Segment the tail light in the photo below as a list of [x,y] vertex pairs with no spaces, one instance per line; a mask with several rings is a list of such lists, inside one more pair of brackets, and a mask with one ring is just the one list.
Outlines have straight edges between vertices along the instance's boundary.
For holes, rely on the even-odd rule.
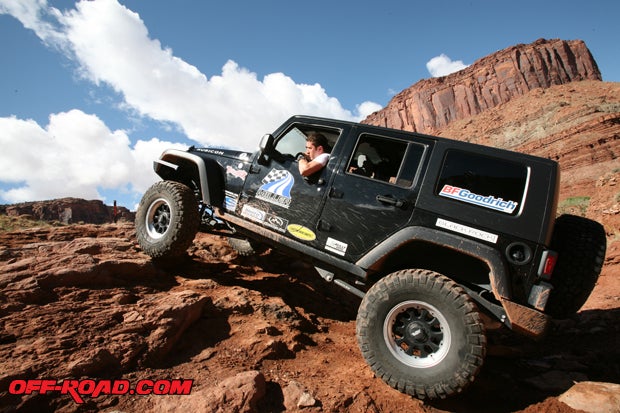
[[538,275],[545,280],[549,280],[551,277],[554,269],[557,262],[558,256],[557,252],[549,250],[545,250],[542,255],[541,260],[538,271]]

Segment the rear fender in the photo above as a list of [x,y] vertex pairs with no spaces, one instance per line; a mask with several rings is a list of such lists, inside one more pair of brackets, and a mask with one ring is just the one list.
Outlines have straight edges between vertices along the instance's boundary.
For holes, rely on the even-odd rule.
[[499,252],[492,248],[480,243],[455,235],[433,230],[425,227],[408,227],[399,231],[378,245],[356,263],[359,267],[372,270],[388,255],[396,249],[413,241],[422,241],[459,252],[465,255],[469,255],[484,262],[489,269],[489,276],[492,290],[496,299],[511,298],[510,285],[508,279],[506,266]]

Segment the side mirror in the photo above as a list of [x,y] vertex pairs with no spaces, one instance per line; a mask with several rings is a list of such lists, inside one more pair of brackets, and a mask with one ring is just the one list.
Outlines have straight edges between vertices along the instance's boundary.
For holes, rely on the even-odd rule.
[[269,154],[273,148],[274,140],[274,139],[273,135],[269,134],[265,134],[261,139],[259,146],[261,153],[264,153]]
[[274,139],[273,135],[269,134],[265,134],[261,139],[259,145],[260,153],[258,163],[265,165],[269,163],[274,147]]

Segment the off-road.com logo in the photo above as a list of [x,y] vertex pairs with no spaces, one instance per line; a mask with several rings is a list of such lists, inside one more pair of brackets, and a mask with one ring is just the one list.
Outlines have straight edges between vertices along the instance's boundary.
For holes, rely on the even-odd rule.
[[17,379],[12,381],[9,386],[9,393],[15,395],[29,395],[33,393],[46,394],[56,392],[62,395],[70,395],[77,404],[84,403],[83,395],[94,398],[104,395],[152,395],[190,395],[194,380],[177,379],[169,380],[139,380],[133,386],[129,380],[95,380],[89,379],[75,380],[71,379],[59,381],[51,379],[44,379],[22,380]]

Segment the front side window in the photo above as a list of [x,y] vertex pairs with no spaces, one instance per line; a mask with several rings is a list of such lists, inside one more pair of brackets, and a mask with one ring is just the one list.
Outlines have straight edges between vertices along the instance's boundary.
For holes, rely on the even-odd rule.
[[294,156],[300,153],[305,153],[306,149],[306,136],[314,131],[320,133],[326,137],[329,143],[331,150],[339,136],[340,132],[339,130],[329,128],[320,128],[310,125],[297,124],[290,129],[276,141],[275,148],[278,153],[285,156],[287,155]]
[[275,148],[280,154],[285,155],[294,155],[300,152],[305,152],[306,135],[297,127],[294,127],[290,130],[277,141]]
[[449,150],[446,154],[436,190],[437,195],[507,214],[516,215],[520,209],[525,197],[529,171],[526,166],[509,161],[458,150]]

